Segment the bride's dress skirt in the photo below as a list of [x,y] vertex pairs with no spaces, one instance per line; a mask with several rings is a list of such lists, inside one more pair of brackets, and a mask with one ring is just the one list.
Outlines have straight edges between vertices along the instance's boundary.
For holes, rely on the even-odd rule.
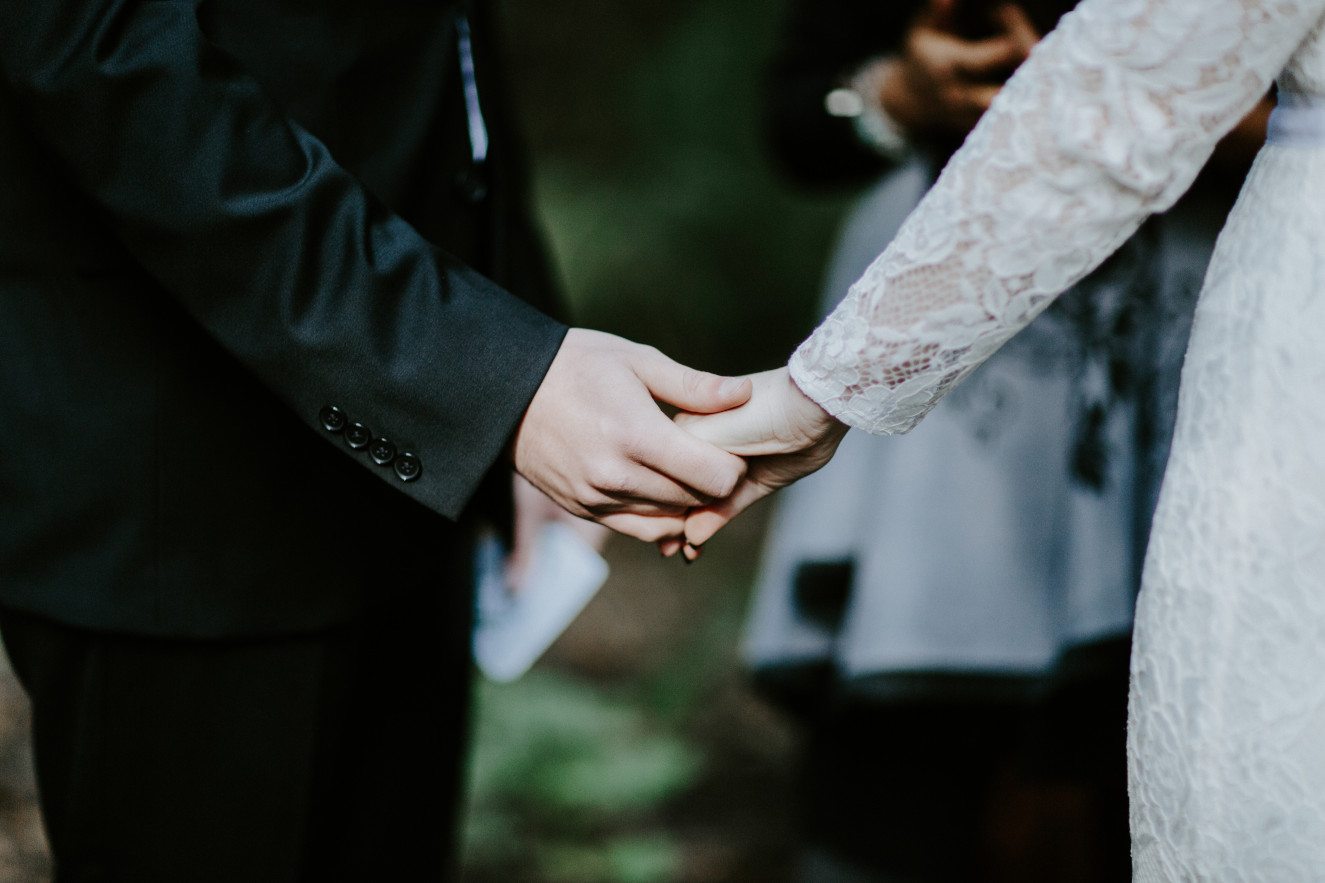
[[1138,881],[1325,881],[1325,524],[1325,201],[1325,148],[1270,144],[1262,151],[1217,246],[1197,312],[1183,373],[1177,430],[1149,546],[1135,632],[1129,745],[1134,857]]

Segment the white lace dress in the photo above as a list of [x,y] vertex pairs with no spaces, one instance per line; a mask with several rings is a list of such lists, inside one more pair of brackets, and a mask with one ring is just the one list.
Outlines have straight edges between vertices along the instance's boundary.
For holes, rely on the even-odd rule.
[[1128,237],[1147,214],[1167,208],[1189,185],[1215,145],[1279,76],[1281,110],[1218,245],[1201,299],[1184,370],[1177,431],[1152,534],[1137,615],[1129,737],[1134,867],[1138,881],[1325,881],[1325,340],[1325,0],[1085,0],[1019,71],[892,244],[791,361],[792,376],[806,393],[849,424],[878,434],[907,430],[952,386]]

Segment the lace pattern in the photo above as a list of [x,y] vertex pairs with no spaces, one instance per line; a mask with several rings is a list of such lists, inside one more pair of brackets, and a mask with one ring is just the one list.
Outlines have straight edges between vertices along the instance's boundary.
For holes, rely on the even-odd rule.
[[[1151,533],[1134,634],[1128,752],[1134,865],[1137,883],[1310,883],[1325,875],[1325,505],[1325,350],[1319,343],[1325,324],[1325,144],[1272,143],[1261,152],[1217,246],[1201,295],[1184,367],[1173,447]],[[1320,100],[1325,93],[1325,0],[1085,0],[1019,71],[889,249],[874,263],[841,306],[792,357],[792,375],[804,391],[849,424],[877,433],[902,432],[915,424],[949,388],[1118,245],[1147,213],[1165,208],[1188,186],[1214,146],[1283,68],[1281,88]]]
[[792,356],[790,372],[802,390],[847,424],[879,435],[907,431],[954,385],[1043,309],[1051,299],[1088,273],[1130,236],[1148,214],[1168,208],[1190,185],[1218,141],[1254,105],[1325,7],[1325,0],[1087,0],[1033,51],[890,247],[852,288],[846,300]]

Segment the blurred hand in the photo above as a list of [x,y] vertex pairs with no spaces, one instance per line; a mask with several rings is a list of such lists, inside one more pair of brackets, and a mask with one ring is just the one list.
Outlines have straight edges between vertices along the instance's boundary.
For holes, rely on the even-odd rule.
[[971,41],[952,33],[956,0],[933,0],[908,33],[899,56],[880,63],[888,66],[878,78],[880,103],[888,115],[908,132],[966,135],[987,108],[1009,74],[1027,57],[1040,36],[1022,7],[1009,4],[994,10],[992,23],[998,29],[992,37]]
[[513,449],[516,470],[570,514],[593,519],[620,532],[650,542],[682,535],[684,512],[730,495],[746,471],[744,461],[679,429],[658,407],[656,399],[690,412],[709,413],[742,405],[750,396],[749,380],[721,377],[686,368],[653,349],[608,334],[573,328],[567,335],[515,433]]
[[551,522],[563,523],[569,526],[593,549],[600,552],[610,532],[605,526],[572,515],[516,472],[512,477],[513,485],[514,518],[512,544],[505,566],[505,583],[515,591],[522,585],[543,526]]
[[748,470],[731,495],[707,505],[695,507],[686,515],[683,542],[674,537],[658,544],[665,556],[682,549],[690,561],[699,555],[697,549],[729,521],[758,499],[815,471],[829,461],[848,428],[798,389],[785,367],[753,375],[753,393],[745,406],[704,416],[682,412],[675,421],[695,437],[747,458]]

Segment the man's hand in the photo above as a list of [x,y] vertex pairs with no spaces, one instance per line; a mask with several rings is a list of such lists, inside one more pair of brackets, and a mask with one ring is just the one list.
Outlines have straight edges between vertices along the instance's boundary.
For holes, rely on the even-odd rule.
[[[696,507],[686,516],[684,528],[684,551],[689,561],[698,556],[698,548],[728,522],[755,501],[821,468],[832,456],[848,428],[798,389],[785,368],[752,375],[753,393],[745,406],[706,416],[684,413],[678,415],[675,422],[697,437],[748,459],[748,470],[732,494],[709,505]],[[658,544],[664,555],[675,554],[683,545],[679,539],[669,538]]]
[[567,335],[514,436],[513,449],[516,470],[570,513],[593,519],[620,532],[650,542],[681,535],[685,511],[731,495],[745,472],[745,462],[678,428],[659,408],[655,399],[689,412],[710,413],[742,405],[750,397],[751,383],[745,379],[720,377],[686,368],[653,349],[608,334],[573,328]]
[[999,7],[992,16],[998,32],[986,39],[968,40],[952,33],[955,0],[931,0],[927,10],[909,30],[900,55],[880,63],[887,66],[878,78],[880,103],[887,114],[909,133],[964,136],[987,109],[1008,75],[1027,57],[1040,36],[1022,8],[1011,4]]

